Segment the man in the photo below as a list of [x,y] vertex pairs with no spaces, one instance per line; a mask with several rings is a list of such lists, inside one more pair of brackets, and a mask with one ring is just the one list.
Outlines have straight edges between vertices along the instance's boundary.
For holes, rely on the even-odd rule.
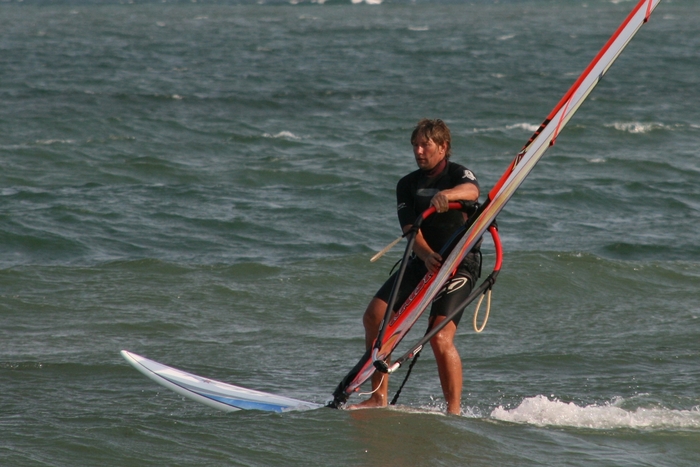
[[[424,221],[416,237],[413,252],[397,297],[395,311],[400,307],[428,271],[436,272],[440,269],[443,259],[439,252],[458,228],[464,224],[468,213],[473,213],[478,205],[479,189],[478,183],[473,173],[461,165],[449,161],[451,146],[450,130],[442,120],[423,119],[418,123],[411,136],[414,156],[419,169],[403,177],[397,184],[397,202],[399,222],[404,233],[411,229],[413,223],[420,214],[431,206],[435,207],[438,213]],[[430,341],[437,363],[439,376],[447,406],[447,413],[461,414],[462,372],[461,360],[453,341],[461,313]],[[455,274],[438,294],[432,305],[429,321],[431,326],[437,325],[470,293],[479,274],[480,258],[477,247],[468,253]],[[392,275],[380,289],[368,305],[363,317],[367,349],[371,347],[378,334],[378,328],[384,316],[394,279]],[[349,408],[383,407],[387,405],[388,375],[375,372],[372,378],[373,393],[370,398]],[[465,207],[465,212],[454,210],[448,212],[448,204],[459,200]]]

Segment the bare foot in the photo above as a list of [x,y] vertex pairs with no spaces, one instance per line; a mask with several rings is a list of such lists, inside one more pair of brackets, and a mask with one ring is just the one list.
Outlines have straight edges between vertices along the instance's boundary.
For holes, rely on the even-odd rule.
[[359,403],[346,406],[346,410],[353,410],[375,408],[379,408],[386,407],[388,404],[385,396],[375,394],[372,397]]

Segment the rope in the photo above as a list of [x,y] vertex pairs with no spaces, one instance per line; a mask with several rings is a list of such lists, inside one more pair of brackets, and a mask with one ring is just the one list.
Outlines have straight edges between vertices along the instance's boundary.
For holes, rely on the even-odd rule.
[[411,364],[410,364],[405,377],[403,381],[395,395],[389,405],[395,405],[400,395],[402,390],[407,382],[410,375],[413,367],[417,361],[420,355],[420,351],[416,353],[416,354],[412,360]]
[[476,307],[474,315],[473,322],[474,329],[476,333],[481,333],[484,329],[487,323],[489,317],[491,306],[491,290],[489,287],[488,292],[487,309],[481,327],[478,326],[477,321],[480,307],[484,298],[486,294],[482,294],[482,295]]
[[381,386],[384,379],[384,375],[382,375],[382,378],[379,383],[375,389],[369,392],[359,393],[357,394],[361,396],[370,395],[374,394]]

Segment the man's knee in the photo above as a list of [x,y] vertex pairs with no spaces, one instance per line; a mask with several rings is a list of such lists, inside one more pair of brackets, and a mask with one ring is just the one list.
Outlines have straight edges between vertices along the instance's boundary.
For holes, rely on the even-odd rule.
[[439,332],[430,340],[431,347],[433,348],[434,352],[442,354],[451,349],[454,345],[450,333],[444,332],[444,330]]
[[374,329],[378,327],[384,316],[384,313],[386,309],[386,303],[382,300],[375,297],[372,299],[367,307],[363,316],[363,324],[366,329]]

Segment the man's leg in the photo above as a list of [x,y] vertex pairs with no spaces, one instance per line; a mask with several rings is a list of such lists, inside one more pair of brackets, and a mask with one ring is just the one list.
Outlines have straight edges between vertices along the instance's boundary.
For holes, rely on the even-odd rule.
[[[363,316],[363,323],[365,331],[365,337],[366,349],[370,349],[378,334],[380,324],[384,317],[387,306],[386,302],[376,297],[374,297],[370,302]],[[348,406],[349,409],[360,408],[383,407],[387,406],[389,375],[375,371],[371,379],[373,392],[369,399],[354,405]]]
[[[440,381],[445,399],[447,403],[447,413],[458,415],[461,414],[461,401],[463,378],[461,359],[454,344],[454,338],[457,327],[454,322],[450,322],[439,332],[430,341],[436,359]],[[433,324],[435,326],[444,320],[446,316],[435,316]]]

